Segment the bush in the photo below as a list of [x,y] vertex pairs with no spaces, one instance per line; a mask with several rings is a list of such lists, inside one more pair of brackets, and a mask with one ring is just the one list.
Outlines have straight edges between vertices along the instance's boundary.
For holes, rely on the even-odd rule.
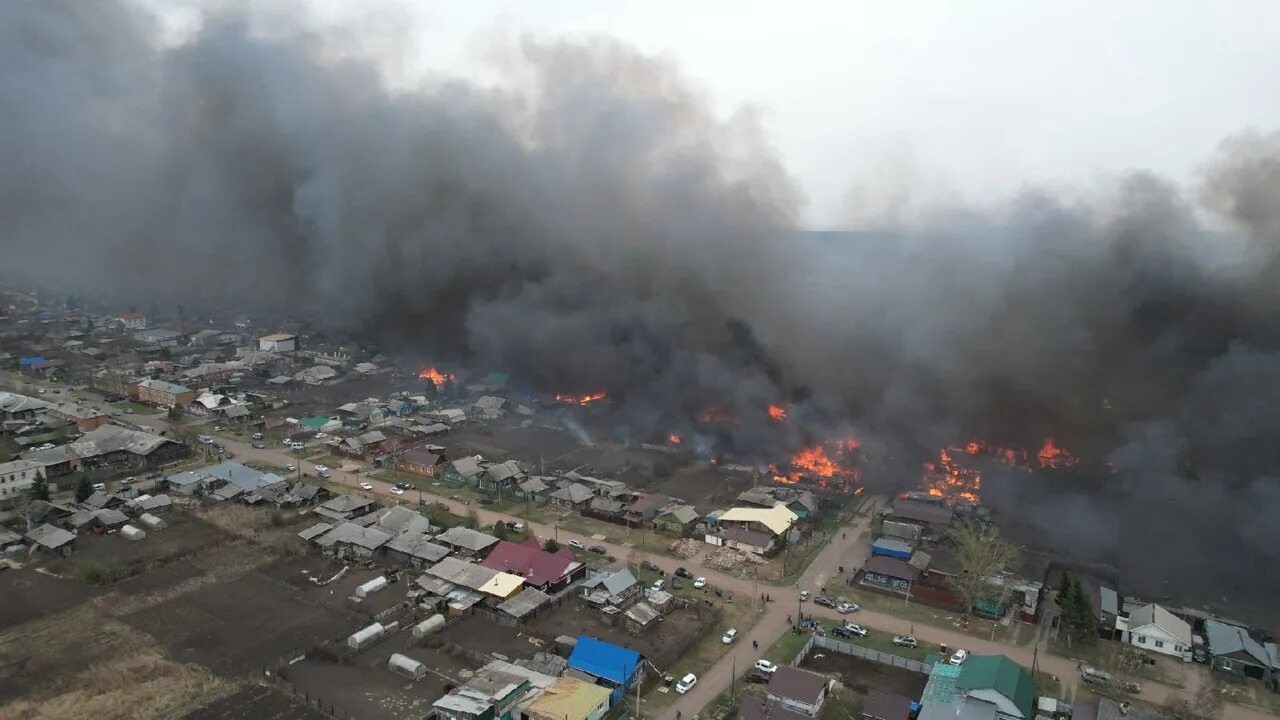
[[76,568],[75,573],[82,581],[95,585],[105,585],[114,583],[127,578],[130,574],[130,567],[122,561],[116,560],[95,560],[83,560]]

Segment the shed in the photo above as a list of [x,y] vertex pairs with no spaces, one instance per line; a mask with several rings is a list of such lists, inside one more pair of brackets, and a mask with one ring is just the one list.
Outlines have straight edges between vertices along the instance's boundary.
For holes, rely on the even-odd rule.
[[913,548],[910,544],[901,540],[889,538],[881,538],[872,543],[871,550],[872,555],[880,555],[905,560],[910,560]]

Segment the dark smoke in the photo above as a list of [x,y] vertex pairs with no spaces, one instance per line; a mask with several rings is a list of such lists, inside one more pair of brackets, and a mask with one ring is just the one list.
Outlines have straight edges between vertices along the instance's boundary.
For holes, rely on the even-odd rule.
[[[1047,547],[1121,565],[1138,590],[1263,610],[1276,587],[1280,412],[1280,284],[1280,136],[1246,133],[1227,140],[1205,168],[1203,187],[1189,194],[1150,174],[1133,173],[1101,198],[1069,200],[1031,190],[996,215],[963,211],[880,236],[814,236],[796,232],[802,198],[748,115],[718,120],[674,68],[609,41],[523,42],[511,85],[498,90],[440,77],[410,90],[390,89],[374,63],[345,53],[303,23],[259,33],[241,11],[210,10],[196,34],[176,45],[161,45],[155,20],[128,3],[103,2],[0,3],[0,246],[7,269],[96,291],[130,292],[137,298],[196,298],[309,317],[410,354],[514,372],[524,386],[555,392],[608,391],[628,433],[642,439],[692,429],[698,412],[715,401],[734,411],[739,424],[714,435],[722,450],[750,462],[776,461],[802,442],[852,432],[870,449],[868,479],[884,488],[915,486],[923,456],[974,437],[1035,447],[1050,435],[1097,466],[1110,460],[1117,471],[1083,478],[992,474],[984,499],[1012,524],[1027,526]],[[796,401],[786,427],[771,426],[762,408],[775,401]],[[1213,233],[1198,218],[1207,209],[1228,220],[1231,229]]]

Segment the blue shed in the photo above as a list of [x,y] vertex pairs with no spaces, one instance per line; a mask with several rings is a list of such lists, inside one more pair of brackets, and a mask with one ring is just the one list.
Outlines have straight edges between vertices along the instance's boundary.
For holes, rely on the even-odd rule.
[[905,560],[910,560],[913,549],[910,544],[900,540],[889,538],[882,538],[877,540],[872,544],[871,549],[872,555],[880,555]]
[[632,685],[641,666],[641,655],[636,651],[609,643],[589,636],[582,635],[578,637],[576,645],[567,662],[568,667],[596,678],[596,683],[613,690],[610,697],[610,706],[614,705]]

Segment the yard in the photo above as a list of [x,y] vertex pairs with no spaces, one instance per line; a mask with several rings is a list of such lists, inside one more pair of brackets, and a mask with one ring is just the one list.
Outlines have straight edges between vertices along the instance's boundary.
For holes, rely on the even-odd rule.
[[921,624],[949,628],[989,640],[1017,644],[1024,644],[1034,639],[1035,629],[1032,625],[1029,632],[1022,632],[1024,624],[1016,621],[1007,626],[979,617],[968,617],[968,627],[964,624],[965,618],[959,612],[927,605],[915,600],[908,602],[901,596],[885,594],[856,584],[852,586],[842,585],[830,589],[830,595],[841,600],[850,600],[866,608],[888,613]]

